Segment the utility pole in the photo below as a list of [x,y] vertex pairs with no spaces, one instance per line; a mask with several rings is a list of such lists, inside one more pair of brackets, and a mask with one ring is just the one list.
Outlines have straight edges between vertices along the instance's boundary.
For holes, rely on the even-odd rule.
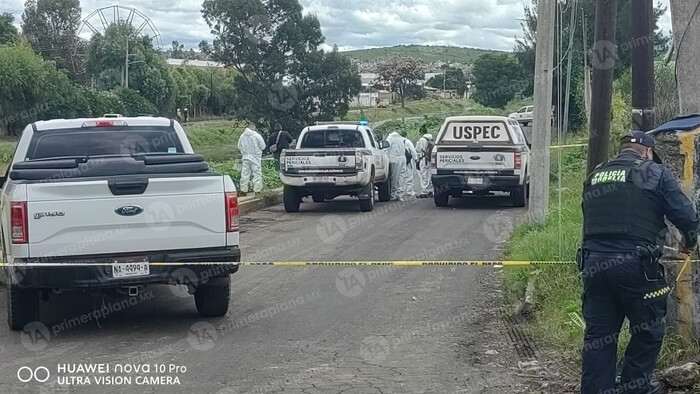
[[592,172],[597,165],[607,160],[610,134],[611,110],[616,49],[617,0],[601,0],[596,2],[596,12],[595,41],[592,53],[593,72],[592,95],[592,104],[589,135],[587,173]]
[[700,0],[674,0],[670,2],[672,16],[673,32],[676,57],[678,86],[681,115],[688,115],[700,112],[700,95],[696,94],[700,91],[700,67],[697,66],[700,61],[700,41],[696,38],[700,36]]
[[587,56],[588,52],[588,36],[585,11],[582,7],[582,25],[583,47],[583,53],[584,85],[584,100],[586,115],[586,128],[590,128],[591,102],[591,74]]
[[128,88],[129,68],[129,39],[127,36],[126,41],[126,46],[125,67],[125,76],[124,80],[125,82],[123,86],[123,87]]
[[569,126],[568,122],[570,106],[570,99],[572,72],[572,61],[573,56],[572,51],[575,33],[577,26],[577,13],[578,9],[575,3],[571,10],[571,15],[569,30],[569,39],[568,50],[567,78],[565,92],[565,106],[563,120],[563,133],[565,140],[567,136]]
[[655,91],[654,68],[654,0],[635,0],[635,4],[631,8],[631,12],[632,28],[631,58],[632,62],[632,112],[633,126],[634,130],[647,131],[651,130],[655,127],[654,110],[654,97]]
[[549,207],[550,142],[551,138],[551,109],[552,105],[554,40],[556,0],[540,0],[538,6],[538,24],[536,36],[536,51],[534,89],[534,109],[532,129],[531,180],[529,217],[532,222],[539,225],[545,225]]

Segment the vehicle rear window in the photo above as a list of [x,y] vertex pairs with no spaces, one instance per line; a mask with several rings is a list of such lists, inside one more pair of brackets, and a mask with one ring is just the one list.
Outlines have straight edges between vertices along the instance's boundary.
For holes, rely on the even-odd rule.
[[301,142],[300,148],[364,148],[365,146],[362,134],[357,130],[328,129],[326,130],[308,131],[304,136]]
[[144,153],[184,153],[182,146],[175,130],[169,127],[132,127],[118,128],[92,128],[36,131],[30,143],[26,159],[30,160],[72,156],[101,156],[122,155],[127,156]]

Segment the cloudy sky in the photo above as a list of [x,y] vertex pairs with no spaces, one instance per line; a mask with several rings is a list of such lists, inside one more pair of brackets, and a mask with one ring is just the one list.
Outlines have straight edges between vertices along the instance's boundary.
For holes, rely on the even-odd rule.
[[[451,45],[503,50],[512,50],[515,36],[522,34],[519,20],[523,15],[523,5],[531,0],[300,0],[305,10],[318,16],[329,45],[337,44],[343,50],[409,44]],[[96,9],[117,3],[122,6],[136,8],[149,17],[160,31],[164,45],[168,45],[174,39],[189,47],[197,45],[202,39],[212,40],[208,27],[201,17],[201,0],[176,0],[164,1],[142,0],[81,0],[84,17]],[[21,17],[24,0],[0,0],[0,11],[14,13],[17,23]],[[670,31],[671,20],[669,11],[660,22],[665,31]],[[661,0],[666,6],[670,0]],[[95,23],[99,23],[99,19],[95,18]]]

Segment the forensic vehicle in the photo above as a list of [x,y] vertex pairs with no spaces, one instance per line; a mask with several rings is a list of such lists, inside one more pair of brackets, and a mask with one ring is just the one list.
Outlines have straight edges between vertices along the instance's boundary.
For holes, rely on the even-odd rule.
[[431,177],[435,188],[434,201],[436,206],[447,206],[450,197],[462,197],[465,192],[471,195],[488,195],[494,192],[509,192],[514,207],[525,207],[529,186],[529,164],[530,152],[519,123],[512,118],[491,116],[459,116],[447,118],[438,133],[431,155],[432,166]]
[[391,190],[389,175],[388,142],[379,140],[366,122],[332,122],[306,127],[301,133],[294,149],[283,150],[280,159],[281,167],[280,177],[284,185],[283,198],[285,210],[289,212],[297,212],[304,197],[311,196],[313,201],[318,203],[343,195],[358,197],[360,211],[373,211],[375,203],[375,187],[377,191],[379,201],[385,202],[390,200]]
[[202,316],[223,316],[228,310],[230,294],[230,274],[238,271],[240,258],[239,239],[239,211],[236,190],[230,176],[210,172],[207,164],[200,155],[195,154],[181,126],[175,121],[163,118],[110,116],[102,118],[40,121],[27,126],[23,132],[10,166],[0,181],[2,185],[1,228],[8,303],[8,323],[12,329],[20,329],[28,323],[39,320],[40,301],[48,298],[50,294],[68,289],[79,289],[135,296],[149,284],[186,284]]

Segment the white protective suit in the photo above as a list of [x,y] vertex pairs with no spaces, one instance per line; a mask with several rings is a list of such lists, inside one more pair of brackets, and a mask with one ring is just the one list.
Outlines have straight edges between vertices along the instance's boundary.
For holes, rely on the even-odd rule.
[[252,172],[253,182],[253,191],[257,193],[261,191],[263,186],[262,167],[262,151],[266,148],[266,144],[262,136],[256,131],[247,128],[238,140],[238,148],[242,155],[242,164],[240,184],[242,193],[248,192],[249,179]]
[[388,152],[390,164],[391,190],[391,196],[392,200],[402,200],[405,195],[403,180],[405,176],[406,168],[405,144],[404,141],[406,139],[396,132],[392,132],[387,138],[387,141],[390,145]]
[[430,169],[431,169],[431,158],[427,157],[428,151],[429,139],[426,137],[429,135],[425,135],[420,138],[416,145],[416,149],[420,163],[420,168],[419,173],[421,185],[421,194],[427,194],[435,191],[432,184]]
[[405,191],[406,195],[411,197],[416,196],[414,181],[414,176],[416,168],[416,164],[418,157],[416,150],[412,142],[408,138],[404,138],[405,148],[411,153],[412,161],[406,164],[406,171],[404,175],[404,181]]

